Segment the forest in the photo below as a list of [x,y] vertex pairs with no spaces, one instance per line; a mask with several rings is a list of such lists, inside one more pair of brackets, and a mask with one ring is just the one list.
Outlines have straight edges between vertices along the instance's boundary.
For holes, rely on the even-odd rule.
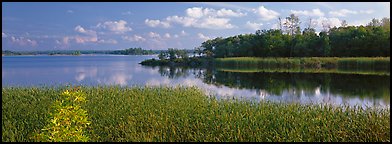
[[283,20],[279,18],[279,29],[258,30],[253,34],[245,34],[233,36],[225,38],[219,37],[205,41],[200,46],[195,48],[195,53],[207,57],[221,58],[230,57],[390,57],[390,18],[382,18],[381,20],[374,18],[365,26],[348,26],[346,21],[343,20],[340,27],[332,27],[328,24],[323,24],[323,30],[317,34],[311,18],[308,21],[307,27],[301,30],[299,17],[292,14]]

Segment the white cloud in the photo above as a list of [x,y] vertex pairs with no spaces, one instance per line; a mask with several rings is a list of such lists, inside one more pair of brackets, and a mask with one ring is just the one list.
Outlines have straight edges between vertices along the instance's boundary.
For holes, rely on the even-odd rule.
[[102,39],[98,41],[98,43],[111,44],[117,44],[118,42],[116,40],[112,39],[104,40]]
[[107,21],[103,23],[99,23],[97,26],[99,28],[101,28],[108,29],[108,30],[113,32],[117,34],[121,34],[129,31],[132,31],[132,28],[126,26],[127,24],[127,22],[123,20],[118,20],[120,21]]
[[187,16],[194,18],[199,18],[211,16],[214,17],[241,17],[246,15],[246,13],[243,13],[239,11],[235,11],[228,9],[223,8],[219,10],[216,10],[211,8],[193,7],[191,8],[186,9],[186,12]]
[[218,10],[217,12],[217,16],[224,17],[241,17],[246,15],[246,13],[242,13],[238,11],[236,12],[235,12],[232,10],[223,8],[223,9]]
[[[217,7],[231,8],[238,9],[242,9],[247,11],[251,11],[251,8],[242,6],[235,2],[195,2],[193,3],[202,4],[209,5]],[[190,3],[192,3],[191,1]]]
[[180,36],[176,34],[172,37],[177,38]]
[[203,8],[201,7],[192,7],[194,8],[190,8],[186,9],[186,14],[191,17],[196,18],[200,18],[204,16],[204,15],[208,15],[208,12],[211,10],[207,8],[203,10]]
[[165,33],[164,37],[167,38],[171,38],[171,35],[169,33]]
[[11,36],[11,42],[18,45],[23,46],[33,46],[33,47],[37,46],[37,41],[22,37],[17,37]]
[[125,40],[132,41],[140,42],[141,41],[145,41],[146,39],[141,36],[137,35],[132,35],[134,36],[125,36],[121,37]]
[[85,33],[86,31],[84,28],[79,25],[77,26],[76,26],[74,30],[81,33]]
[[189,27],[193,25],[193,24],[197,22],[197,19],[196,18],[188,17],[175,16],[177,15],[173,16],[170,16],[165,19],[169,22],[170,22],[182,24],[185,27]]
[[258,30],[262,28],[260,27],[264,24],[260,23],[253,23],[249,21],[248,20],[245,26],[250,29],[254,30]]
[[201,33],[198,33],[198,37],[201,39],[206,40],[210,39],[210,37],[206,36]]
[[74,13],[74,11],[72,10],[67,10],[67,13]]
[[78,43],[82,43],[93,42],[97,42],[98,40],[99,39],[95,36],[75,36],[74,38],[77,44]]
[[198,28],[215,29],[230,29],[236,27],[228,22],[231,20],[227,18],[219,18],[208,16],[210,17],[199,19],[192,18],[190,17],[186,17],[172,16],[167,18],[168,21],[177,23],[181,24],[185,27],[194,27]]
[[152,20],[146,19],[145,22],[145,24],[151,27],[156,27],[160,26],[158,27],[169,28],[170,26],[171,25],[167,22],[162,21],[158,20]]
[[373,10],[360,10],[359,13],[368,14],[370,14],[374,12]]
[[159,20],[152,21],[150,25],[154,26],[158,25],[158,23],[166,22],[170,24],[173,23],[179,24],[185,27],[205,28],[206,29],[229,29],[234,28],[237,26],[230,24],[230,19],[226,17],[238,17],[246,15],[245,13],[242,13],[238,11],[236,12],[232,10],[226,9],[217,10],[209,8],[195,7],[193,7],[191,8],[186,9],[186,16],[179,16],[175,15],[173,16],[169,16],[164,20],[166,21],[157,21]]
[[277,18],[280,14],[278,12],[271,10],[266,9],[264,6],[261,6],[257,9],[252,10],[255,12],[253,13],[257,13],[260,17],[261,15],[261,19],[265,21],[267,21]]
[[374,12],[373,10],[363,10],[357,11],[345,9],[340,9],[342,10],[335,11],[331,11],[328,13],[332,16],[339,17],[345,17],[350,14],[370,14]]
[[82,27],[82,26],[79,25],[75,27],[74,30],[82,34],[86,34],[83,36],[78,35],[74,37],[74,38],[77,44],[78,43],[95,42],[99,41],[98,40],[98,39],[96,31],[91,30],[87,30]]
[[6,38],[7,36],[3,31],[2,34],[2,38]]
[[196,23],[192,26],[199,28],[216,29],[230,29],[236,27],[228,22],[231,20],[226,18],[221,18],[209,17],[204,19],[203,19],[199,22],[201,23]]
[[96,31],[91,30],[87,30],[82,27],[79,25],[77,26],[76,26],[74,30],[80,33],[90,35],[96,35]]
[[369,22],[369,20],[356,20],[358,21],[353,21],[355,22],[348,23],[348,25],[357,26],[363,25],[364,26],[368,24]]
[[339,17],[345,17],[349,14],[356,14],[359,12],[355,11],[354,11],[346,9],[342,9],[338,11],[331,11],[328,13],[332,16]]
[[300,11],[302,10],[295,11],[297,10],[291,10],[291,14],[292,13],[296,15],[312,16],[316,16],[320,17],[324,16],[324,13],[319,9],[314,9],[311,11],[306,11],[308,10]]
[[149,37],[154,38],[160,38],[160,35],[158,33],[150,32],[148,34]]
[[341,24],[341,20],[340,20],[337,18],[331,18],[321,17],[317,19],[315,19],[315,24],[317,24],[316,27],[322,28],[323,24],[324,23],[330,26],[331,28],[337,26],[335,27],[339,27]]

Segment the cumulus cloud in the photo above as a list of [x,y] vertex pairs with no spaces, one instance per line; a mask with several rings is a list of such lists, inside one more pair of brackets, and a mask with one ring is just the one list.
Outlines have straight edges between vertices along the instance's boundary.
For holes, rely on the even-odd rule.
[[74,38],[77,44],[78,43],[82,43],[93,42],[97,42],[98,40],[98,38],[94,36],[90,37],[92,36],[75,36]]
[[341,20],[340,20],[337,18],[331,18],[321,17],[317,19],[315,19],[315,23],[317,27],[322,28],[324,24],[325,25],[329,25],[331,28],[336,26],[337,27],[341,25]]
[[234,28],[234,25],[233,25],[229,23],[230,19],[224,18],[206,17],[208,18],[202,19],[200,23],[196,23],[194,26],[199,28],[216,29],[229,29]]
[[147,19],[146,18],[145,23],[151,27],[155,27],[159,26],[164,27],[169,27],[171,23],[172,24],[179,24],[185,27],[191,27],[209,29],[229,29],[234,28],[237,26],[231,24],[230,21],[231,20],[227,17],[238,17],[245,16],[246,14],[239,11],[235,11],[228,9],[222,8],[224,9],[216,10],[211,8],[193,7],[185,10],[186,15],[184,16],[180,16],[176,15],[172,16],[168,16],[165,20],[151,20]]
[[177,23],[182,25],[185,27],[194,27],[198,28],[215,29],[230,29],[236,27],[228,22],[231,20],[227,18],[219,18],[210,16],[205,18],[199,19],[189,17],[185,17],[173,16],[166,19],[170,22],[172,22]]
[[3,31],[2,34],[2,38],[6,38],[7,36]]
[[158,20],[152,20],[146,19],[145,22],[145,24],[151,27],[158,27],[169,28],[170,26],[171,25],[167,22],[162,21]]
[[250,29],[254,30],[258,30],[262,28],[260,27],[264,24],[260,23],[253,23],[249,21],[248,20],[245,26]]
[[102,39],[98,41],[98,43],[109,44],[117,44],[118,42],[116,40],[112,39],[104,40]]
[[[82,34],[85,34],[83,35],[78,35],[74,37],[74,38],[77,44],[78,43],[95,42],[99,41],[98,40],[98,39],[96,31],[90,30],[88,30],[79,25],[75,27],[74,30]],[[67,37],[69,41],[69,39],[71,37]]]
[[33,46],[33,47],[37,46],[37,41],[23,37],[17,37],[11,36],[11,42],[14,44],[16,44],[20,46]]
[[370,14],[374,12],[373,10],[360,10],[359,13],[364,14]]
[[342,9],[338,11],[331,11],[328,13],[332,16],[341,17],[345,17],[349,14],[357,14],[357,11],[354,11],[346,9]]
[[183,17],[175,15],[176,16],[170,16],[165,19],[169,22],[181,24],[185,27],[189,27],[193,25],[193,24],[197,22],[198,19],[191,17]]
[[149,37],[154,38],[160,38],[160,35],[158,33],[150,32],[148,34]]
[[223,8],[219,10],[216,10],[211,8],[193,7],[191,8],[186,9],[186,12],[187,16],[195,18],[200,18],[209,16],[216,17],[241,17],[247,15],[246,13],[243,13],[237,10],[238,11],[234,11],[230,9],[227,9]]
[[210,39],[210,37],[203,35],[205,34],[199,33],[198,32],[198,37],[201,39],[206,40]]
[[248,15],[246,13],[242,13],[238,11],[236,12],[232,10],[223,8],[223,9],[218,10],[217,12],[217,16],[224,17],[240,17]]
[[211,11],[211,9],[207,8],[204,9],[200,7],[192,7],[194,8],[190,8],[186,9],[186,13],[188,17],[189,16],[195,18],[200,18],[204,16],[204,15],[208,15]]
[[169,33],[165,33],[164,37],[167,38],[171,38],[171,35]]
[[267,9],[263,6],[258,7],[257,9],[253,9],[253,12],[257,14],[261,17],[262,20],[267,21],[274,19],[276,19],[280,14],[278,12],[271,10]]
[[139,35],[134,35],[132,36],[123,36],[122,39],[130,41],[134,41],[139,42],[147,40],[146,39]]
[[72,10],[67,10],[67,13],[74,13],[74,11]]
[[332,16],[339,17],[345,17],[350,14],[370,14],[374,12],[373,10],[363,10],[357,11],[345,9],[341,9],[337,11],[331,11],[328,13]]
[[127,26],[126,27],[127,23],[127,22],[123,20],[118,20],[120,21],[107,21],[103,23],[99,23],[96,27],[106,29],[117,34],[122,34],[129,31],[133,31],[131,30],[133,29]]
[[96,35],[96,31],[91,30],[87,30],[82,27],[82,26],[79,25],[75,27],[74,30],[80,33],[90,35]]
[[319,9],[314,9],[311,11],[306,11],[308,10],[300,11],[302,10],[295,11],[297,10],[291,10],[291,14],[292,13],[296,15],[312,16],[316,16],[320,17],[324,16],[324,13]]

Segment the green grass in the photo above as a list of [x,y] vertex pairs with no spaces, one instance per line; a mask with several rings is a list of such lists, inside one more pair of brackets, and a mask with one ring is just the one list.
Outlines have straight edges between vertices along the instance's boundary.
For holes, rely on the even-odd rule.
[[295,58],[267,58],[245,57],[234,57],[232,58],[216,58],[215,61],[217,66],[224,66],[239,67],[268,68],[318,68],[316,69],[323,68],[337,68],[341,69],[362,70],[366,70],[370,69],[383,70],[389,71],[390,67],[390,57],[317,57]]
[[[390,141],[390,110],[380,110],[369,108],[365,110],[358,107],[354,108],[313,105],[274,103],[265,101],[254,103],[248,101],[232,100],[217,100],[207,96],[200,90],[196,88],[174,87],[134,87],[130,88],[112,86],[108,87],[81,87],[80,89],[85,95],[87,102],[81,106],[87,113],[90,124],[87,129],[91,141],[115,142],[120,141],[218,141],[222,142],[229,141],[325,141]],[[34,131],[44,128],[50,121],[51,106],[60,98],[60,94],[66,89],[65,87],[51,88],[28,88],[2,87],[2,141],[34,141],[30,138]]]
[[337,69],[335,68],[331,69],[319,68],[321,69],[313,68],[240,68],[236,67],[232,68],[226,67],[220,68],[222,67],[217,67],[217,70],[221,71],[232,72],[245,73],[264,72],[269,72],[276,73],[274,72],[294,73],[327,73],[346,74],[352,74],[371,75],[385,75],[389,76],[390,72],[389,71],[377,70],[359,70],[341,69]]

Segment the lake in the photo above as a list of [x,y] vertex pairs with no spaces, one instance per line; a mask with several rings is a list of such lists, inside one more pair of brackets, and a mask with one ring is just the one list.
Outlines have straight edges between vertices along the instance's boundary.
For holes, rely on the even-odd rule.
[[280,102],[316,103],[353,106],[358,105],[364,108],[369,107],[380,107],[384,108],[390,106],[390,75],[382,75],[347,74],[329,73],[298,73],[276,72],[233,72],[218,70],[212,68],[200,69],[189,69],[174,67],[153,67],[143,66],[138,63],[145,59],[156,58],[156,56],[131,56],[105,55],[83,56],[2,56],[2,83],[3,87],[12,86],[44,86],[79,85],[87,85],[91,86],[102,85],[137,86],[179,86],[195,86],[201,88],[205,93],[216,96],[219,99],[230,99],[237,98],[256,101],[265,100]]

